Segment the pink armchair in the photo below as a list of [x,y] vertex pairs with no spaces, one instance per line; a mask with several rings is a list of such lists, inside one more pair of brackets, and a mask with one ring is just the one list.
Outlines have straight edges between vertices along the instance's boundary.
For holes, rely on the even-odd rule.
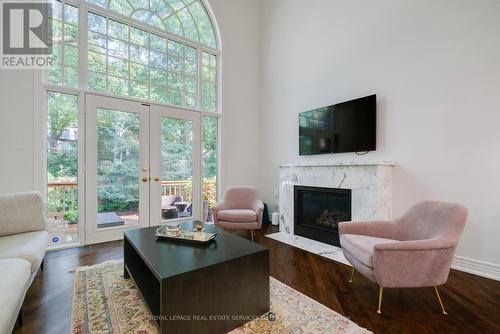
[[227,229],[243,229],[250,230],[252,241],[254,241],[254,229],[260,229],[262,225],[262,218],[264,207],[263,203],[259,199],[257,190],[253,187],[231,187],[224,193],[222,201],[218,202],[213,209],[214,222],[216,226]]
[[438,291],[437,286],[446,283],[455,251],[467,219],[467,210],[463,205],[432,201],[423,201],[411,207],[404,216],[393,221],[380,221],[346,222],[339,224],[340,241],[345,257],[353,266],[350,281],[351,283],[355,269],[369,279],[379,285],[379,303],[377,312],[381,314],[381,307],[383,288],[434,287],[437,296],[443,313],[447,315]]

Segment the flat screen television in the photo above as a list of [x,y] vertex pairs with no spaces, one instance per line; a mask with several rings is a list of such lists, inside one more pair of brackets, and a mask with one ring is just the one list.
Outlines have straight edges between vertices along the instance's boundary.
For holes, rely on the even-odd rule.
[[299,155],[306,155],[350,152],[364,152],[376,150],[376,95],[372,95],[309,111],[303,112],[299,114]]

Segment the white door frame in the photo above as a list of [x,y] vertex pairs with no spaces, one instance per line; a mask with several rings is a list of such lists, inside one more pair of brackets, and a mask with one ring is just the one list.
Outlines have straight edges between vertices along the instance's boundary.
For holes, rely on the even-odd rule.
[[[160,106],[151,104],[150,107],[150,163],[151,173],[150,194],[150,225],[154,226],[169,222],[200,219],[202,212],[202,205],[201,194],[202,190],[201,173],[201,113],[173,107]],[[192,122],[193,130],[192,150],[193,154],[192,159],[193,166],[192,185],[192,216],[181,218],[165,220],[161,219],[161,183],[156,179],[161,177],[162,151],[162,137],[161,128],[162,118],[167,118],[183,120]]]
[[[115,240],[122,239],[124,230],[130,228],[146,227],[149,226],[149,197],[150,193],[149,186],[149,158],[149,110],[148,106],[142,103],[119,98],[90,94],[85,94],[86,122],[85,126],[86,134],[85,157],[85,178],[86,184],[85,189],[86,209],[85,230],[85,244],[91,244]],[[101,108],[126,112],[135,113],[139,115],[139,165],[140,170],[139,181],[139,220],[138,224],[98,229],[97,226],[97,147],[96,110]],[[148,180],[143,182],[143,177]]]

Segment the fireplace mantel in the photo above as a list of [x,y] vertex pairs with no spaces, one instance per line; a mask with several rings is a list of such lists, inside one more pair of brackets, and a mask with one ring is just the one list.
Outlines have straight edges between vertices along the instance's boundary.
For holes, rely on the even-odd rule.
[[279,187],[280,230],[287,233],[294,234],[294,185],[352,189],[352,220],[391,219],[392,203],[392,171],[395,164],[391,162],[382,161],[380,162],[314,163],[301,163],[289,164],[280,166]]
[[299,167],[333,167],[356,166],[393,166],[397,165],[393,162],[387,161],[381,161],[379,162],[339,162],[331,163],[333,162],[317,163],[297,163],[280,165],[280,168]]

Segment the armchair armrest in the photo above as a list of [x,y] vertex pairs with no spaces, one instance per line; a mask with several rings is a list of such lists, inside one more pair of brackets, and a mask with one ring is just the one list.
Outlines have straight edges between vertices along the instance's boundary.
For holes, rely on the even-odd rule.
[[262,222],[264,206],[263,202],[259,200],[256,200],[254,204],[252,210],[256,212],[258,217],[257,220],[257,221],[259,228],[262,226]]
[[448,240],[437,238],[436,239],[416,240],[375,245],[374,250],[373,261],[375,276],[380,286],[385,287],[426,287],[442,285],[447,281],[448,276],[455,251],[456,245]]
[[391,239],[397,239],[398,233],[398,223],[391,221],[354,221],[350,222],[343,222],[339,223],[339,234],[352,234],[363,235],[382,238]]
[[451,241],[445,239],[439,238],[433,238],[435,239],[415,240],[403,241],[391,243],[383,244],[385,243],[375,245],[375,250],[396,251],[418,251],[433,250],[444,249],[449,248],[455,246]]
[[229,209],[230,205],[228,201],[223,200],[218,202],[217,202],[213,208],[212,209],[214,221],[217,221],[217,216],[219,211],[227,209]]

